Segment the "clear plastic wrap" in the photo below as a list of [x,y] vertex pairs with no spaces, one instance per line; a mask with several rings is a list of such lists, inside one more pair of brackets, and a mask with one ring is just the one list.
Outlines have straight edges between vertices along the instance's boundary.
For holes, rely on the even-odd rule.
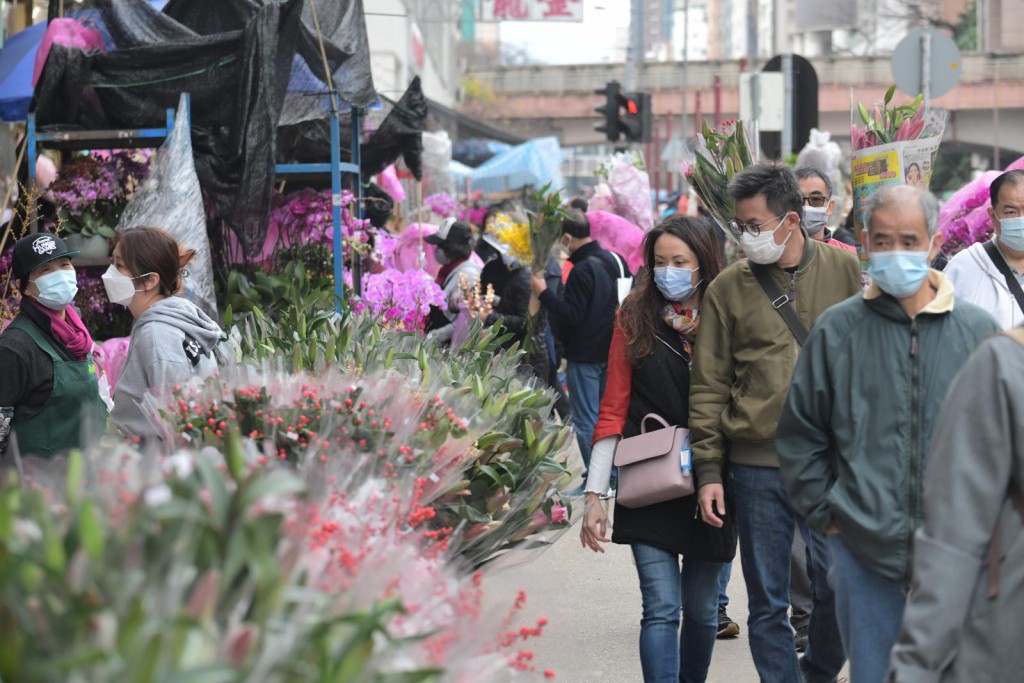
[[182,296],[193,302],[214,319],[218,319],[214,289],[212,263],[202,195],[194,163],[187,106],[183,95],[179,106],[174,129],[160,149],[150,174],[125,208],[117,228],[118,232],[141,226],[151,226],[164,228],[182,245],[195,251],[195,256],[187,267],[189,275],[184,281]]
[[423,196],[427,196],[440,193],[454,194],[455,189],[450,170],[450,164],[452,160],[452,143],[446,131],[424,132],[422,136],[423,148],[422,168]]

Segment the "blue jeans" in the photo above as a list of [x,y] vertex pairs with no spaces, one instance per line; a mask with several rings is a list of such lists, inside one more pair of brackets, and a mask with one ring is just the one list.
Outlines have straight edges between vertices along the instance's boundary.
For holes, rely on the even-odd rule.
[[832,560],[828,578],[834,589],[839,627],[850,661],[851,683],[881,683],[886,680],[891,651],[899,636],[903,616],[906,594],[902,585],[888,580],[861,562],[848,548],[839,534],[827,538]]
[[729,603],[729,598],[727,594],[727,588],[731,579],[732,567],[732,561],[724,564],[719,581],[719,596],[718,600],[720,609],[725,609]]
[[[632,550],[639,577],[643,606],[640,639],[640,656],[645,683],[699,683],[705,681],[710,663],[717,632],[718,580],[723,564],[684,557],[681,571],[678,554],[642,544],[632,544]],[[682,625],[680,629],[680,612],[682,608]]]
[[572,415],[571,420],[577,439],[584,466],[583,478],[585,483],[591,457],[593,433],[597,420],[601,398],[605,389],[607,374],[607,363],[580,363],[569,361],[567,365],[567,378],[569,390],[569,397]]
[[[827,581],[828,553],[824,538],[807,530],[803,521],[790,505],[777,468],[730,465],[729,476],[736,510],[741,562],[748,592],[749,608],[748,626],[751,653],[762,683],[816,683],[834,680],[844,664],[845,657],[836,622],[834,597]],[[808,632],[809,644],[802,660],[798,661],[794,646],[794,633],[788,620],[791,551],[796,525],[805,538],[811,557],[808,569],[814,601]]]

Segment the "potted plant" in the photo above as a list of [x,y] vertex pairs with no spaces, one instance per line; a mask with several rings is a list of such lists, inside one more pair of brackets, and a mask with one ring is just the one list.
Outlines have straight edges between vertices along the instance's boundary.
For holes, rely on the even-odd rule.
[[70,159],[61,166],[58,176],[51,187],[58,211],[58,223],[66,233],[66,240],[71,248],[79,250],[83,258],[102,258],[109,255],[109,241],[116,236],[115,228],[123,211],[134,191],[145,177],[148,170],[148,158],[136,152],[118,151],[110,153],[92,153]]

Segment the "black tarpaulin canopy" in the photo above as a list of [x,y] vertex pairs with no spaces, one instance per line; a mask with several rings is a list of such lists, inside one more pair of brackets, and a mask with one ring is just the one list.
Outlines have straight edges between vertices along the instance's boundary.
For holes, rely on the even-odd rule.
[[[219,215],[234,229],[244,250],[253,253],[263,245],[278,147],[277,126],[327,119],[330,109],[324,75],[324,57],[340,102],[361,109],[376,101],[369,65],[369,49],[361,0],[170,0],[161,13],[144,0],[94,0],[74,5],[76,18],[101,30],[107,51],[91,53],[54,44],[35,90],[34,108],[39,125],[93,129],[141,128],[162,124],[167,107],[174,107],[181,93],[190,93],[196,166],[203,189],[213,198]],[[50,0],[51,17],[56,11],[59,0]]]

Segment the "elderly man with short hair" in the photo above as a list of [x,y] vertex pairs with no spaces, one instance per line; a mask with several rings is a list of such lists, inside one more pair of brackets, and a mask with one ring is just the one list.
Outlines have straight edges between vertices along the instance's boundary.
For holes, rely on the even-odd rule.
[[852,683],[882,683],[886,676],[890,651],[898,637],[910,575],[914,533],[922,520],[922,484],[934,421],[954,378],[980,341],[997,329],[992,317],[982,310],[956,298],[948,278],[928,266],[942,243],[937,230],[939,203],[930,193],[909,186],[898,186],[873,195],[866,210],[864,240],[873,284],[868,290],[829,309],[817,320],[798,362],[776,435],[782,477],[794,507],[812,528],[827,535],[831,553],[830,579],[835,591],[837,619],[850,666]]

